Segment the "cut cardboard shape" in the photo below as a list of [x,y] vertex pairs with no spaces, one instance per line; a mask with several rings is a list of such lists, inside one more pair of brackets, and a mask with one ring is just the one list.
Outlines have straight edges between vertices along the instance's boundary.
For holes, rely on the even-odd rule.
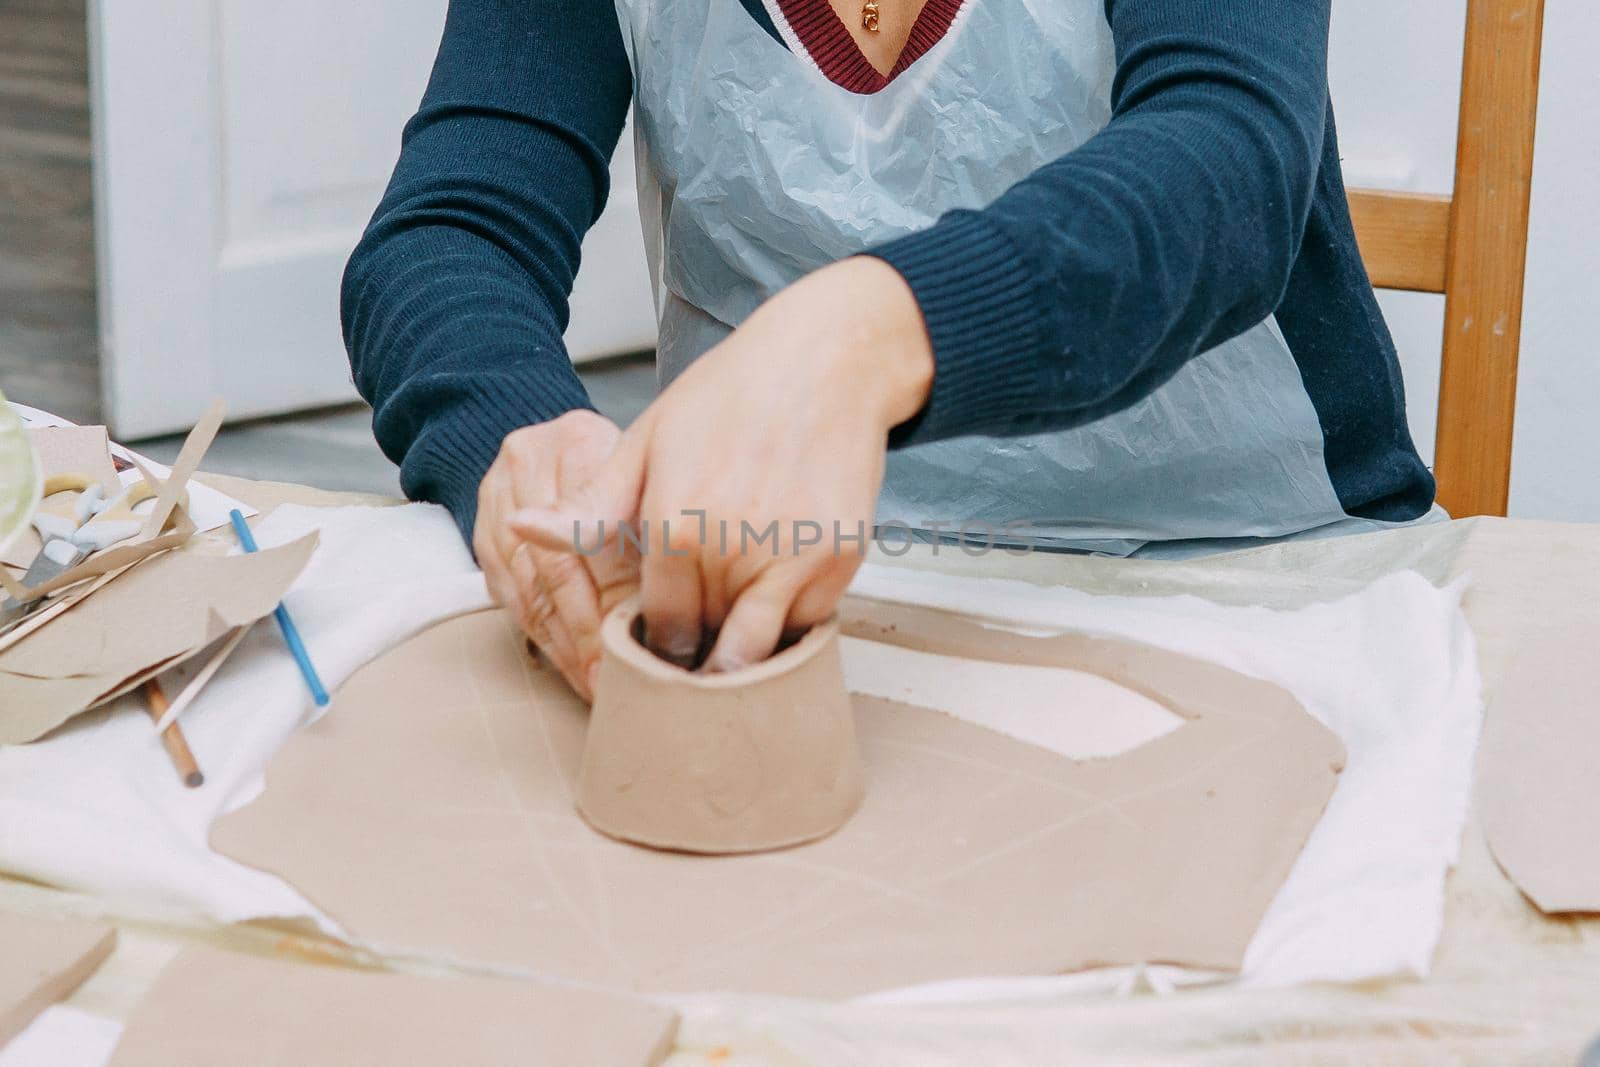
[[68,474],[82,474],[101,485],[108,497],[113,496],[120,485],[110,453],[110,443],[105,426],[73,426],[32,429],[27,432],[42,474],[45,479]]
[[[116,471],[110,456],[106,428],[102,426],[73,426],[33,429],[26,431],[44,479],[71,474],[81,474],[102,485],[109,497],[114,496],[119,486]],[[0,553],[0,563],[25,570],[43,546],[37,531],[27,530]]]
[[1565,634],[1578,640],[1531,640],[1511,661],[1487,706],[1479,789],[1487,840],[1496,861],[1521,891],[1544,913],[1600,913],[1600,728],[1600,714],[1596,713],[1597,670],[1591,653],[1577,646],[1600,631],[1600,607],[1574,604],[1581,614],[1549,633]]
[[[76,604],[117,579],[138,563],[187,541],[196,529],[181,508],[187,485],[220,427],[224,404],[218,398],[212,402],[186,438],[178,458],[165,480],[152,481],[149,471],[136,455],[118,448],[141,473],[148,484],[159,487],[143,529],[118,548],[98,552],[49,581],[30,587],[27,598],[18,596],[13,588],[8,594],[19,599],[37,598],[60,589],[70,590],[54,603],[34,612],[31,618],[0,636],[0,651],[8,649]],[[57,427],[51,429],[77,431],[78,427]]]
[[92,923],[44,920],[0,913],[0,1048],[23,1031],[39,1014],[77,989],[109,956],[116,944],[116,930],[111,927]]
[[576,787],[578,809],[592,826],[613,837],[655,847],[705,853],[749,852],[790,846],[831,834],[856,810],[862,796],[862,775],[851,704],[844,687],[836,624],[829,620],[764,662],[730,674],[695,673],[666,663],[644,647],[639,602],[632,597],[612,610],[602,626],[602,663]]
[[169,1067],[174,1064],[227,1064],[242,1067],[300,1067],[305,1064],[384,1067],[399,1064],[497,1065],[514,1062],[569,1067],[653,1067],[667,1055],[676,1030],[676,1017],[669,1009],[629,998],[569,988],[485,978],[429,978],[269,960],[206,949],[187,949],[168,965],[134,1011],[110,1062],[115,1067]]
[[316,538],[310,535],[291,544],[257,554],[223,557],[195,551],[172,552],[144,562],[35,633],[0,653],[0,745],[32,741],[78,714],[201,651],[228,631],[271,613],[315,550]]
[[1094,665],[1131,680],[1186,720],[1180,728],[1116,758],[1075,761],[943,714],[875,698],[854,698],[867,787],[859,811],[834,835],[786,850],[738,856],[700,856],[635,848],[593,832],[572,809],[588,711],[551,670],[529,656],[513,622],[497,611],[465,616],[427,631],[362,669],[341,690],[337,710],[293,737],[271,766],[264,795],[216,824],[211,844],[231,857],[281,875],[363,942],[644,990],[741,990],[831,997],[969,975],[1048,974],[1110,964],[1156,961],[1231,972],[1331,794],[1344,751],[1338,740],[1277,686],[1147,646],[1077,637],[989,639],[989,630],[937,613],[846,604],[841,629],[1061,666]]
[[183,497],[189,480],[198,468],[221,426],[225,412],[225,403],[219,398],[214,398],[209,404],[187,436],[166,479],[161,481],[156,499],[140,535],[140,540],[149,540],[160,534],[173,510]]
[[[126,542],[98,551],[87,559],[50,579],[26,588],[21,600],[31,600],[99,578],[104,580],[71,592],[56,603],[40,610],[38,615],[54,608],[57,613],[108,583],[110,579],[135,564],[185,544],[196,531],[193,525],[181,511],[175,525],[165,533],[150,540]],[[11,646],[43,621],[31,616],[27,622],[5,634],[0,650]]]

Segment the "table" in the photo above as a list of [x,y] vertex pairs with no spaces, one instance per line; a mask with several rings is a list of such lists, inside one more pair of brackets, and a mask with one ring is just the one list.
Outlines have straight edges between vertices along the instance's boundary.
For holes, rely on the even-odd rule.
[[[1571,1062],[1600,1029],[1600,916],[1552,918],[1540,914],[1504,876],[1489,853],[1476,810],[1466,828],[1460,863],[1448,881],[1444,931],[1429,979],[1271,990],[1213,987],[1166,996],[935,1007],[874,1004],[709,1003],[688,1011],[671,1065],[767,1063],[775,1032],[795,1046],[833,1048],[823,1063],[998,1062],[981,1054],[996,1032],[1047,1063],[1102,1062],[1114,1050],[1126,1062],[1332,1063],[1445,1061],[1489,1064]],[[1477,637],[1486,690],[1490,695],[1518,647],[1570,622],[1570,608],[1588,605],[1600,620],[1600,526],[1477,518],[1320,541],[1290,543],[1182,563],[1041,554],[968,556],[956,548],[922,546],[890,564],[947,573],[1019,579],[1123,596],[1196,594],[1219,602],[1289,608],[1335,597],[1395,569],[1414,569],[1438,584],[1472,576],[1464,607]],[[150,916],[116,919],[123,936],[117,953],[68,1003],[105,1015],[125,1018],[161,967],[187,943],[203,943],[314,962],[337,962],[347,955],[342,946],[289,929],[258,924],[201,930]],[[383,505],[385,498],[326,493],[299,487],[205,475],[205,481],[266,511],[278,503]],[[31,914],[94,915],[95,902],[70,893],[0,877],[0,909]]]

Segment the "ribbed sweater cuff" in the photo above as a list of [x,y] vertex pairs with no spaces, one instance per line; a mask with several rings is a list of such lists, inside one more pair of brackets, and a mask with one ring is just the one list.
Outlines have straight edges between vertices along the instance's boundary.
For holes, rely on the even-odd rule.
[[976,212],[954,212],[946,215],[932,228],[872,248],[865,253],[887,262],[905,278],[921,309],[935,356],[935,374],[928,401],[920,413],[892,431],[890,445],[896,447],[1002,428],[1035,413],[1045,390],[1048,362],[1038,350],[1043,332],[1043,308],[1037,271],[1030,269],[1010,239]]
[[557,375],[527,382],[507,374],[457,396],[447,409],[430,415],[427,426],[407,452],[402,468],[402,487],[408,497],[438,502],[450,511],[469,546],[472,542],[480,483],[498,453],[505,436],[517,429],[553,419],[574,409],[594,409],[575,374],[567,381]]

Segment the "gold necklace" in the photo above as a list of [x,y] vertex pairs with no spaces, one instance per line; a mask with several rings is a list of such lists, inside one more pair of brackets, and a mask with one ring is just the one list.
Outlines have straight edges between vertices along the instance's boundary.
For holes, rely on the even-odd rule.
[[862,27],[867,31],[873,33],[879,32],[879,9],[878,0],[864,0],[861,17]]

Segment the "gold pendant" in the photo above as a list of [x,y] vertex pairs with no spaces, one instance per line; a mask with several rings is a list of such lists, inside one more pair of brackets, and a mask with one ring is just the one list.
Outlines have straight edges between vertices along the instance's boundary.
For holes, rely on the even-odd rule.
[[863,28],[868,32],[875,33],[879,32],[879,8],[877,0],[865,0],[862,10],[861,23]]

